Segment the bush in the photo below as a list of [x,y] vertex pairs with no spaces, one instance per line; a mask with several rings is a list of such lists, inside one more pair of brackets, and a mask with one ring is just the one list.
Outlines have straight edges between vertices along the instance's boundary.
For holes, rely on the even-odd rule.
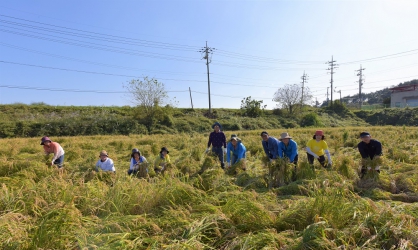
[[316,113],[309,113],[305,115],[302,118],[301,123],[300,121],[300,126],[305,127],[309,127],[313,126],[317,127],[322,126],[322,125],[318,116]]

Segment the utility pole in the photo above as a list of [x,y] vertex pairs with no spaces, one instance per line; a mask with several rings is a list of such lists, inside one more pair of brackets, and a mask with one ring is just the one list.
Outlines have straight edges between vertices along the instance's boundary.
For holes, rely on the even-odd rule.
[[333,99],[333,79],[334,69],[336,69],[338,65],[334,63],[336,63],[337,62],[333,60],[333,55],[331,61],[328,61],[327,64],[329,64],[329,68],[326,70],[330,70],[331,78],[331,82],[330,80],[331,86],[331,103],[330,103],[332,107]]
[[215,48],[211,48],[207,46],[207,40],[206,42],[206,46],[202,48],[199,52],[205,53],[202,59],[206,59],[207,70],[208,88],[209,110],[209,114],[211,114],[211,103],[210,86],[210,81],[209,64],[211,61],[211,56],[213,52],[214,49],[215,51]]
[[360,69],[355,71],[359,72],[357,74],[358,77],[359,75],[359,82],[358,80],[359,84],[359,107],[361,111],[362,105],[362,100],[361,93],[363,82],[363,75],[362,71],[366,69],[361,67],[363,66],[360,65]]
[[327,87],[327,106],[329,106],[329,87]]
[[189,86],[189,92],[190,94],[191,106],[193,110],[193,104],[192,99],[191,90]]
[[335,91],[336,93],[340,93],[340,104],[342,104],[341,91],[340,89],[339,91]]
[[301,108],[303,108],[303,103],[304,105],[303,99],[304,95],[303,97],[304,93],[304,86],[305,82],[307,82],[308,75],[305,74],[305,70],[302,77],[301,76],[302,81],[302,85],[301,100]]

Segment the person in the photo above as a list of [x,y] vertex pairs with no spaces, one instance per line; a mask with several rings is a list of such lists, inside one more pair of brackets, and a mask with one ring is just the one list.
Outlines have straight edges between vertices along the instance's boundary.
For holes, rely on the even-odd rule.
[[208,147],[206,150],[206,154],[210,149],[211,144],[212,146],[212,152],[216,155],[217,155],[221,163],[221,168],[224,169],[224,153],[226,153],[226,139],[225,135],[221,130],[222,126],[219,122],[215,122],[211,127],[215,130],[209,134]]
[[[141,164],[144,163],[148,163],[145,157],[143,156],[141,156],[141,152],[136,148],[135,148],[133,149],[132,150],[130,163],[130,167],[128,171],[128,175],[135,174],[137,174],[140,169]],[[146,173],[148,173],[148,169],[146,167]]]
[[269,136],[269,135],[266,131],[262,131],[264,132],[261,132],[262,141],[262,145],[265,153],[268,158],[269,158],[270,162],[278,158],[278,152],[279,152],[278,148],[279,140],[276,139],[276,138]]
[[51,162],[51,166],[55,165],[59,168],[62,168],[64,163],[64,155],[65,153],[63,149],[59,143],[51,141],[50,137],[45,136],[41,138],[41,142],[40,145],[43,145],[43,148],[46,155],[53,153],[53,157]]
[[294,164],[297,165],[298,161],[298,153],[297,144],[287,132],[281,134],[280,139],[279,137],[280,142],[278,145],[278,154],[280,158],[286,158],[290,161],[289,162]]
[[372,171],[371,166],[367,166],[370,162],[368,161],[372,160],[376,161],[377,167],[376,165],[374,170],[378,173],[380,173],[380,168],[382,152],[382,144],[377,140],[372,138],[369,132],[364,131],[360,133],[360,137],[361,141],[357,146],[362,159],[361,163],[362,165],[360,177],[363,178],[367,171]]
[[160,152],[159,157],[158,156],[154,163],[154,169],[156,173],[159,173],[164,171],[167,163],[170,163],[169,151],[168,150],[166,147],[162,147]]
[[99,158],[101,158],[97,161],[96,166],[96,171],[115,172],[115,168],[114,163],[112,159],[108,157],[108,155],[107,151],[103,150],[100,153]]
[[[234,134],[232,134],[231,137],[230,141],[227,146],[227,159],[228,167],[229,167],[234,164],[239,162],[241,159],[245,159],[246,157],[246,148],[239,138]],[[232,152],[232,156],[231,158],[231,154]]]
[[325,138],[324,134],[322,130],[317,130],[314,135],[313,138],[308,141],[306,149],[308,158],[308,162],[313,166],[315,157],[318,161],[319,161],[322,167],[327,167],[325,159],[324,154],[326,154],[328,159],[328,167],[332,167],[332,161],[328,147],[327,143],[325,142]]

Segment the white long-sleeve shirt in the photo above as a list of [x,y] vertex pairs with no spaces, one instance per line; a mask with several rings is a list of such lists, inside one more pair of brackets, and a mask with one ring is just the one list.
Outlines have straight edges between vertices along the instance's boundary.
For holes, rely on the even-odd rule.
[[97,163],[96,164],[97,171],[99,167],[102,171],[111,171],[115,172],[115,169],[114,164],[112,159],[108,158],[103,162],[100,160],[99,159]]

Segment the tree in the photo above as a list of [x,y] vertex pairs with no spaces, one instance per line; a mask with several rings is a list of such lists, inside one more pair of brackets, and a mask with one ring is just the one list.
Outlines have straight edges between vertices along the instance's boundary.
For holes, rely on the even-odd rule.
[[312,101],[312,95],[308,87],[304,87],[303,92],[303,99],[302,96],[302,88],[297,84],[289,85],[287,84],[283,87],[278,89],[274,94],[273,101],[278,102],[280,107],[285,109],[291,114],[295,113],[298,110],[304,105],[310,105]]
[[149,79],[148,77],[143,77],[143,79],[134,79],[127,83],[124,87],[129,92],[128,96],[132,102],[141,107],[144,112],[148,115],[152,114],[155,108],[168,102],[168,96],[164,83],[160,82],[153,78]]
[[260,116],[267,105],[262,105],[263,101],[252,100],[251,97],[251,96],[247,97],[242,99],[244,100],[241,100],[241,107],[240,107],[243,111],[243,115],[245,116],[252,117],[256,117]]

